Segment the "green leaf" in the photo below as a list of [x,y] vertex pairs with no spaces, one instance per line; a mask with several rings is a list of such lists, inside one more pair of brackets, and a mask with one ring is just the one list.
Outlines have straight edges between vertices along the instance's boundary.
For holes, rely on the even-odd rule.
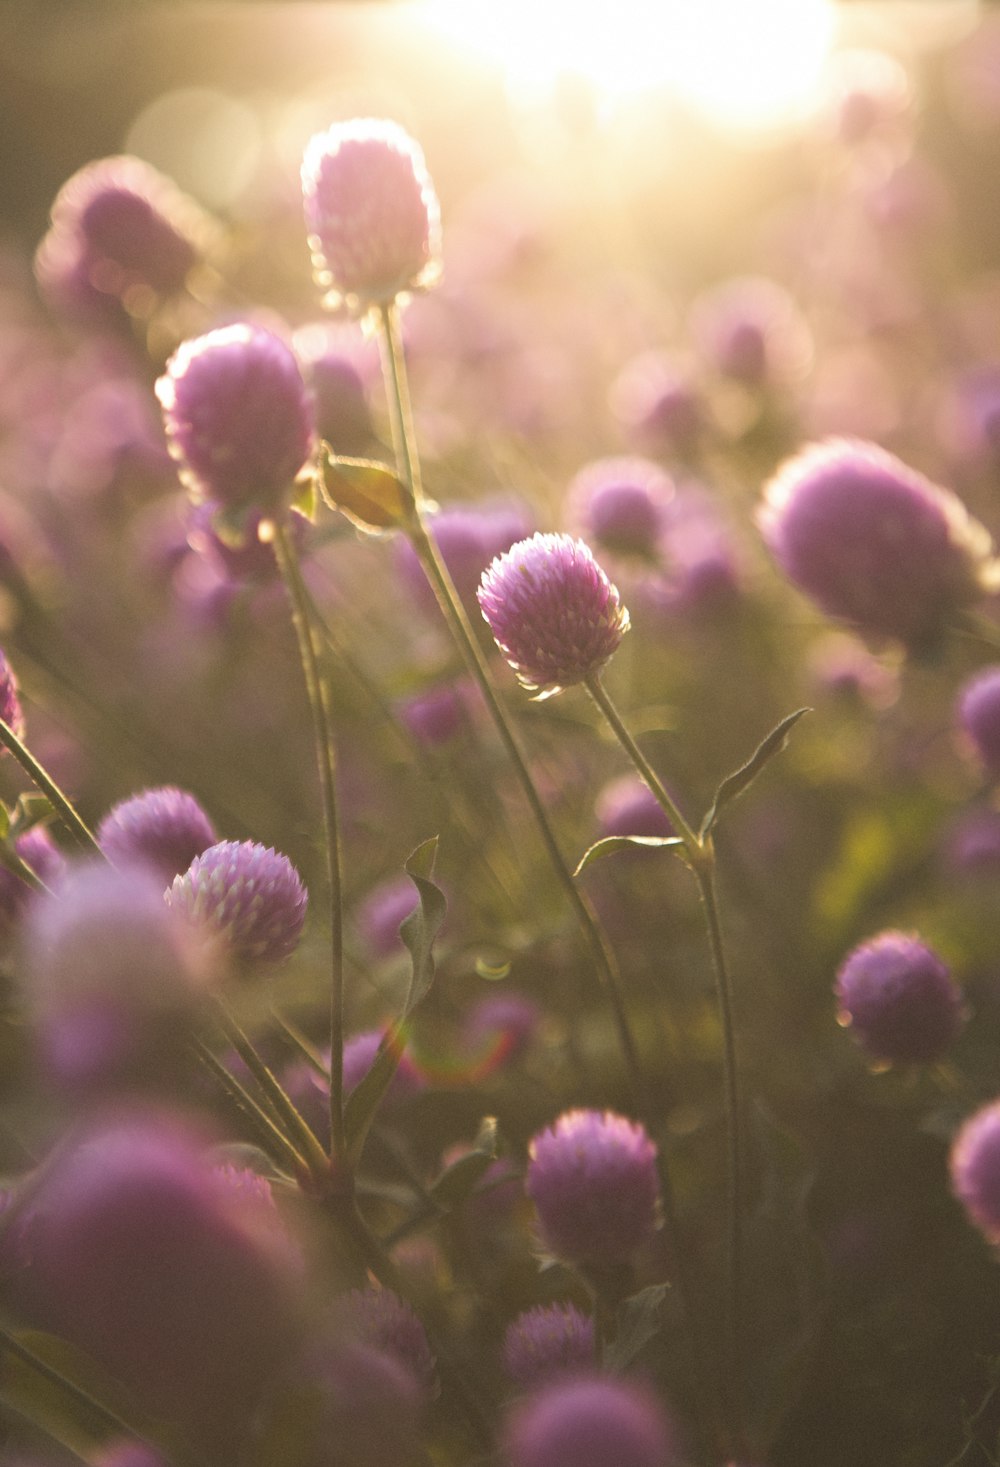
[[6,805],[0,802],[0,841],[6,841],[11,834],[12,826],[12,819],[11,812]]
[[450,1211],[459,1206],[470,1196],[497,1155],[497,1123],[495,1117],[485,1117],[482,1122],[472,1149],[445,1168],[429,1189],[429,1194],[435,1203],[444,1211]]
[[355,1166],[360,1157],[376,1112],[395,1074],[404,1045],[402,1026],[396,1025],[387,1031],[383,1038],[382,1044],[370,1068],[348,1096],[344,1112],[345,1135],[349,1161]]
[[678,836],[664,837],[629,835],[616,835],[600,839],[588,848],[574,870],[573,876],[578,877],[585,869],[596,861],[630,847],[637,847],[649,849],[666,848],[675,848],[683,845],[683,840]]
[[20,794],[12,813],[7,810],[8,826],[0,838],[5,838],[8,833],[16,838],[35,826],[49,820],[55,813],[55,808],[46,795],[35,791]]
[[724,808],[730,804],[745,791],[771,759],[782,750],[793,727],[811,708],[803,707],[788,715],[766,736],[746,763],[723,780],[717,789],[712,803],[702,822],[700,834],[703,839],[711,832]]
[[311,470],[296,482],[289,506],[311,523],[315,523],[318,516],[320,496],[316,471]]
[[617,1311],[617,1325],[615,1339],[606,1352],[605,1362],[612,1371],[625,1371],[638,1356],[643,1348],[660,1333],[663,1321],[662,1316],[664,1302],[669,1291],[669,1284],[655,1284],[624,1300]]
[[341,457],[326,451],[323,455],[319,485],[327,506],[343,514],[359,529],[367,533],[375,533],[392,528],[398,528],[408,523],[412,506],[409,492],[393,469],[379,461]]

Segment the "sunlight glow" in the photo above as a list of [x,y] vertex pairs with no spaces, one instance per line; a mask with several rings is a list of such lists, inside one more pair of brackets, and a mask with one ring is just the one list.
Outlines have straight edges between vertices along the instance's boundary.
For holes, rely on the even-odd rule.
[[552,87],[565,77],[578,77],[592,85],[608,103],[618,103],[654,88],[669,88],[720,125],[749,128],[779,124],[803,113],[814,102],[835,29],[832,0],[613,0],[504,0],[425,0],[420,11],[444,40],[498,66],[514,89]]

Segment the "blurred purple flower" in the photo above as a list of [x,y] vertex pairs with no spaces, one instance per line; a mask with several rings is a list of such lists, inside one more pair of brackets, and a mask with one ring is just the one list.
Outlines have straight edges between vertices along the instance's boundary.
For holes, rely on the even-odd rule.
[[708,417],[703,394],[688,366],[659,351],[647,351],[630,360],[624,367],[610,390],[611,409],[640,449],[646,452],[686,458],[694,451],[707,426]]
[[579,527],[584,538],[609,551],[656,561],[665,507],[674,493],[673,483],[657,464],[643,458],[613,458],[597,460],[576,473],[567,492],[567,513],[572,522]]
[[692,327],[707,357],[719,372],[753,389],[802,376],[811,359],[812,345],[809,328],[791,296],[781,285],[762,277],[740,277],[726,281],[700,296],[692,308]]
[[960,1032],[966,1018],[961,991],[938,955],[914,936],[890,930],[860,945],[849,954],[838,971],[835,989],[839,1007],[839,1021],[850,1029],[860,1045],[876,1060],[888,1063],[930,1063],[940,1059]]
[[400,925],[418,904],[418,892],[408,875],[400,874],[375,885],[358,908],[357,919],[358,929],[371,953],[378,958],[385,958],[399,953],[402,945],[399,935]]
[[992,1244],[1000,1243],[1000,1101],[995,1101],[977,1112],[965,1122],[956,1137],[951,1151],[950,1166],[953,1191],[963,1205],[971,1221]]
[[[475,608],[476,595],[482,575],[492,560],[532,532],[533,520],[529,509],[518,501],[497,498],[474,506],[454,505],[438,511],[428,517],[428,528],[462,600],[468,607]],[[399,539],[396,552],[398,569],[419,603],[431,610],[436,610],[435,598],[413,549],[405,539]]]
[[209,818],[193,795],[174,787],[168,786],[146,790],[115,805],[101,821],[96,834],[103,853],[113,865],[124,866],[139,862],[149,865],[166,885],[187,870],[194,858],[216,842],[217,834]]
[[387,1288],[370,1286],[351,1291],[339,1301],[339,1318],[354,1338],[361,1344],[383,1352],[411,1372],[426,1399],[432,1398],[436,1389],[435,1362],[424,1326],[411,1305]]
[[596,1365],[594,1320],[569,1303],[534,1307],[520,1314],[506,1329],[503,1345],[504,1367],[514,1383],[523,1389],[532,1389],[566,1372],[578,1372]]
[[1000,777],[1000,664],[982,670],[962,687],[958,700],[958,721],[963,731],[967,735],[990,777]]
[[512,1408],[506,1420],[503,1433],[504,1467],[671,1467],[680,1460],[677,1433],[671,1419],[650,1390],[633,1382],[595,1373],[555,1380]]

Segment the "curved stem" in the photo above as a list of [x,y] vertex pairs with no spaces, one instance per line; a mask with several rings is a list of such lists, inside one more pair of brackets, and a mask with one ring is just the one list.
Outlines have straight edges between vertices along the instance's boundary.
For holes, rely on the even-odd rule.
[[412,497],[412,520],[407,534],[466,664],[467,670],[479,687],[530,808],[553,869],[573,911],[611,1005],[613,1019],[635,1104],[641,1109],[643,1090],[637,1049],[624,1004],[617,964],[589,903],[577,885],[561,851],[505,709],[495,691],[485,658],[440,553],[424,522],[418,462],[414,446],[412,422],[396,309],[385,305],[380,311],[383,363],[392,408],[393,436],[399,470]]
[[50,801],[67,830],[84,850],[104,857],[95,837],[72,804],[52,778],[28,750],[10,726],[0,718],[0,742],[11,753],[34,784]]
[[311,714],[323,814],[330,909],[331,947],[330,1000],[330,1112],[331,1156],[336,1163],[346,1156],[343,1067],[344,1011],[343,899],[339,829],[335,785],[335,760],[326,687],[322,676],[309,611],[310,602],[293,541],[282,522],[274,525],[274,551],[289,597]]

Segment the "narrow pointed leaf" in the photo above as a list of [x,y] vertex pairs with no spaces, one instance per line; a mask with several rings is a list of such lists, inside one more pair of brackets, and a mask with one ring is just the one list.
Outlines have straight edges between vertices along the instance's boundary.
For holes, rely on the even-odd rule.
[[661,1330],[663,1305],[669,1288],[668,1284],[656,1284],[648,1287],[623,1301],[618,1309],[616,1338],[606,1353],[606,1363],[613,1371],[625,1371],[638,1356],[647,1343],[654,1339]]
[[429,1189],[431,1198],[444,1211],[449,1211],[461,1205],[473,1191],[489,1167],[496,1158],[497,1126],[495,1118],[487,1116],[481,1125],[472,1149],[445,1168]]
[[328,453],[324,455],[320,485],[324,498],[329,506],[344,514],[357,528],[368,533],[377,533],[386,529],[399,527],[407,522],[410,506],[409,494],[395,472],[385,464],[372,460],[339,457]]
[[573,873],[574,877],[578,876],[588,867],[596,861],[630,847],[637,847],[649,849],[674,848],[684,845],[682,839],[676,836],[666,837],[627,835],[616,835],[603,838],[589,847],[577,865]]
[[311,523],[315,523],[318,515],[319,503],[319,492],[316,472],[311,471],[296,482],[290,503],[290,507]]
[[347,1097],[344,1113],[345,1134],[349,1160],[354,1166],[360,1157],[376,1112],[396,1072],[404,1045],[401,1031],[398,1026],[387,1032],[370,1068]]
[[447,904],[443,891],[431,881],[439,839],[435,836],[417,847],[403,867],[418,891],[419,904],[400,925],[400,937],[411,954],[412,972],[403,1018],[407,1017],[426,994],[433,980],[435,970],[433,943],[445,917]]
[[19,796],[12,812],[6,811],[8,823],[6,832],[16,837],[24,833],[35,826],[50,819],[55,813],[55,808],[47,796],[39,792],[25,792]]
[[764,739],[747,762],[720,783],[711,806],[702,823],[700,834],[703,838],[711,832],[724,808],[730,804],[747,789],[769,761],[782,750],[793,727],[810,709],[804,706],[783,719]]

